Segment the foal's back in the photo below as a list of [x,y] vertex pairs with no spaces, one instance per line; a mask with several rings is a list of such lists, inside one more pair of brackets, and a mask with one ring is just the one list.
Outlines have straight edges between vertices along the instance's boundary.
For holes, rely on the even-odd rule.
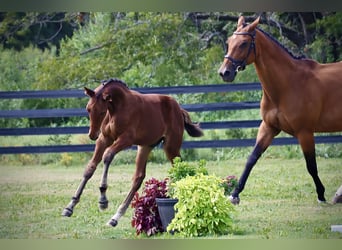
[[136,144],[140,145],[140,141],[146,141],[146,137],[149,137],[151,142],[154,143],[154,141],[159,140],[163,137],[167,136],[168,133],[172,133],[174,137],[182,138],[184,130],[184,121],[181,109],[179,105],[175,99],[167,95],[153,94],[142,94],[136,91],[130,90],[131,93],[127,102],[126,110],[130,113],[132,127],[135,131],[136,139]]

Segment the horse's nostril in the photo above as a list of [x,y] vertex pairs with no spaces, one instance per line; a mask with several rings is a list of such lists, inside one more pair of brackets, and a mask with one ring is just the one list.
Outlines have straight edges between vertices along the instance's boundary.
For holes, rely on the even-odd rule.
[[223,77],[228,77],[230,75],[230,71],[226,70],[227,71],[222,72],[224,73],[220,72],[220,76]]

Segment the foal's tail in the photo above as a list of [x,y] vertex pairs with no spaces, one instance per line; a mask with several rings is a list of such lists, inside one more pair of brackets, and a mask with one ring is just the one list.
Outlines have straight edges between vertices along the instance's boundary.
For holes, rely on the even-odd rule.
[[190,136],[194,137],[198,137],[203,136],[203,132],[200,127],[198,123],[196,124],[195,124],[192,122],[188,112],[186,110],[182,109],[181,110],[183,115],[184,121],[185,129]]

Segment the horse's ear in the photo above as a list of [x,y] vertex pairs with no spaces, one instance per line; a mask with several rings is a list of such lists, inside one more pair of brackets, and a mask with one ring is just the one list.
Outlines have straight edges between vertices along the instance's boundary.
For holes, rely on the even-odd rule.
[[259,23],[260,21],[260,15],[256,20],[252,21],[254,22],[252,23],[248,26],[248,32],[250,32],[254,30],[255,30],[255,29]]
[[95,96],[95,92],[92,90],[86,87],[84,87],[85,92],[84,93],[90,97],[94,97]]
[[102,94],[103,100],[107,101],[112,102],[112,96],[109,94],[104,93]]
[[238,22],[237,27],[241,27],[245,25],[245,18],[242,16],[240,16],[238,20]]

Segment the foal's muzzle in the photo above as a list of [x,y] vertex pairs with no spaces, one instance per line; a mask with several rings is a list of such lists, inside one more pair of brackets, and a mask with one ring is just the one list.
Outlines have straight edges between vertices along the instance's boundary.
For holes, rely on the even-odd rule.
[[100,132],[94,133],[93,134],[90,130],[88,134],[88,135],[90,139],[94,141],[98,139],[97,138],[99,137]]

